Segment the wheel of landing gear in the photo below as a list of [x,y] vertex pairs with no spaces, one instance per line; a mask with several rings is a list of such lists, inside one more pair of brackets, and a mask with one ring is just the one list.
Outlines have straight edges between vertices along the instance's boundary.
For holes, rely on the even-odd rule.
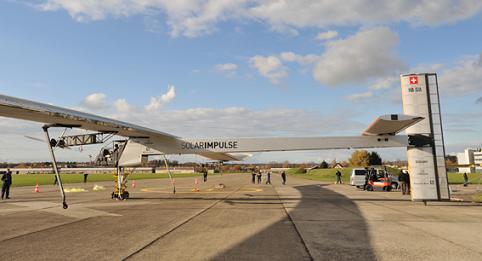
[[373,186],[369,185],[367,185],[366,190],[369,191],[373,191]]

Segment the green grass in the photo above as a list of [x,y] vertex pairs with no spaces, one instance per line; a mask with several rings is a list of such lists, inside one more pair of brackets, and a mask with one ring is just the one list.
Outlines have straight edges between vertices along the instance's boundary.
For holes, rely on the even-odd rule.
[[[344,183],[349,183],[352,168],[334,169],[315,169],[304,173],[298,168],[287,170],[287,174],[297,177],[313,180],[321,181],[326,182],[335,182],[336,178],[335,174],[337,170],[340,170],[342,174],[342,179]],[[463,184],[463,174],[457,173],[448,173],[449,184]],[[480,177],[481,173],[472,173],[467,175],[469,175],[469,179],[471,184],[478,184]],[[388,168],[389,173],[393,175],[398,176],[399,170],[391,168]]]
[[[464,183],[463,174],[461,173],[449,173],[448,176],[449,180],[449,184],[462,184]],[[480,180],[480,178],[482,174],[480,173],[468,173],[469,181],[470,184],[478,184]]]
[[[55,174],[22,174],[20,175],[12,175],[12,187],[31,186],[35,186],[36,184],[43,185],[53,185]],[[166,174],[149,173],[145,174],[132,174],[128,176],[129,180],[156,179],[162,179],[170,177]],[[104,174],[89,174],[88,179],[88,183],[91,183],[103,181],[114,181],[114,176],[110,173],[106,173]],[[61,174],[61,179],[64,184],[73,183],[83,183],[83,174]],[[180,178],[189,177],[200,176],[200,174],[194,173],[188,173],[184,174],[173,174],[173,178]]]
[[345,169],[316,169],[309,171],[305,174],[301,171],[298,169],[291,169],[287,171],[287,174],[297,177],[299,177],[307,179],[328,182],[335,182],[336,178],[335,174],[337,170],[339,170],[342,174],[342,179],[344,183],[348,183],[349,181],[352,168],[343,168]]

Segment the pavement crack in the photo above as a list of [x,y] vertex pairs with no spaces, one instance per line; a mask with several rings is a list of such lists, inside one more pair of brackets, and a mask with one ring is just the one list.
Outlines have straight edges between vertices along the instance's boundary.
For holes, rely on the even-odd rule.
[[180,228],[194,219],[199,216],[211,209],[219,203],[226,200],[228,198],[233,194],[237,192],[243,188],[245,186],[241,186],[235,190],[231,191],[229,194],[224,197],[217,200],[212,204],[205,208],[199,212],[188,218],[179,224],[175,226],[166,232],[152,240],[137,250],[133,252],[127,256],[121,259],[122,260],[127,260],[133,257],[138,254],[152,245],[170,234]]

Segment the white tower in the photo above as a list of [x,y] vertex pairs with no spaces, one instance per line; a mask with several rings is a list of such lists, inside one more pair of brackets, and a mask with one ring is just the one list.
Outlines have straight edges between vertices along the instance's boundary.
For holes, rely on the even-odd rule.
[[409,146],[407,149],[407,155],[409,171],[411,182],[412,200],[416,201],[435,200],[449,200],[450,198],[445,161],[445,152],[439,99],[437,75],[434,73],[421,73],[413,74],[401,75],[401,83],[404,114],[423,117],[424,120],[406,129],[406,134],[409,135]]

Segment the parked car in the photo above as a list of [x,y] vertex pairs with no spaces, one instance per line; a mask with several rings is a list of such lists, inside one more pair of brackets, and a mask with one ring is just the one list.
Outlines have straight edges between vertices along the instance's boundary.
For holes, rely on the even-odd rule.
[[363,168],[353,168],[350,177],[350,185],[355,186],[358,188],[362,188],[364,186],[365,182],[365,178],[366,170]]

